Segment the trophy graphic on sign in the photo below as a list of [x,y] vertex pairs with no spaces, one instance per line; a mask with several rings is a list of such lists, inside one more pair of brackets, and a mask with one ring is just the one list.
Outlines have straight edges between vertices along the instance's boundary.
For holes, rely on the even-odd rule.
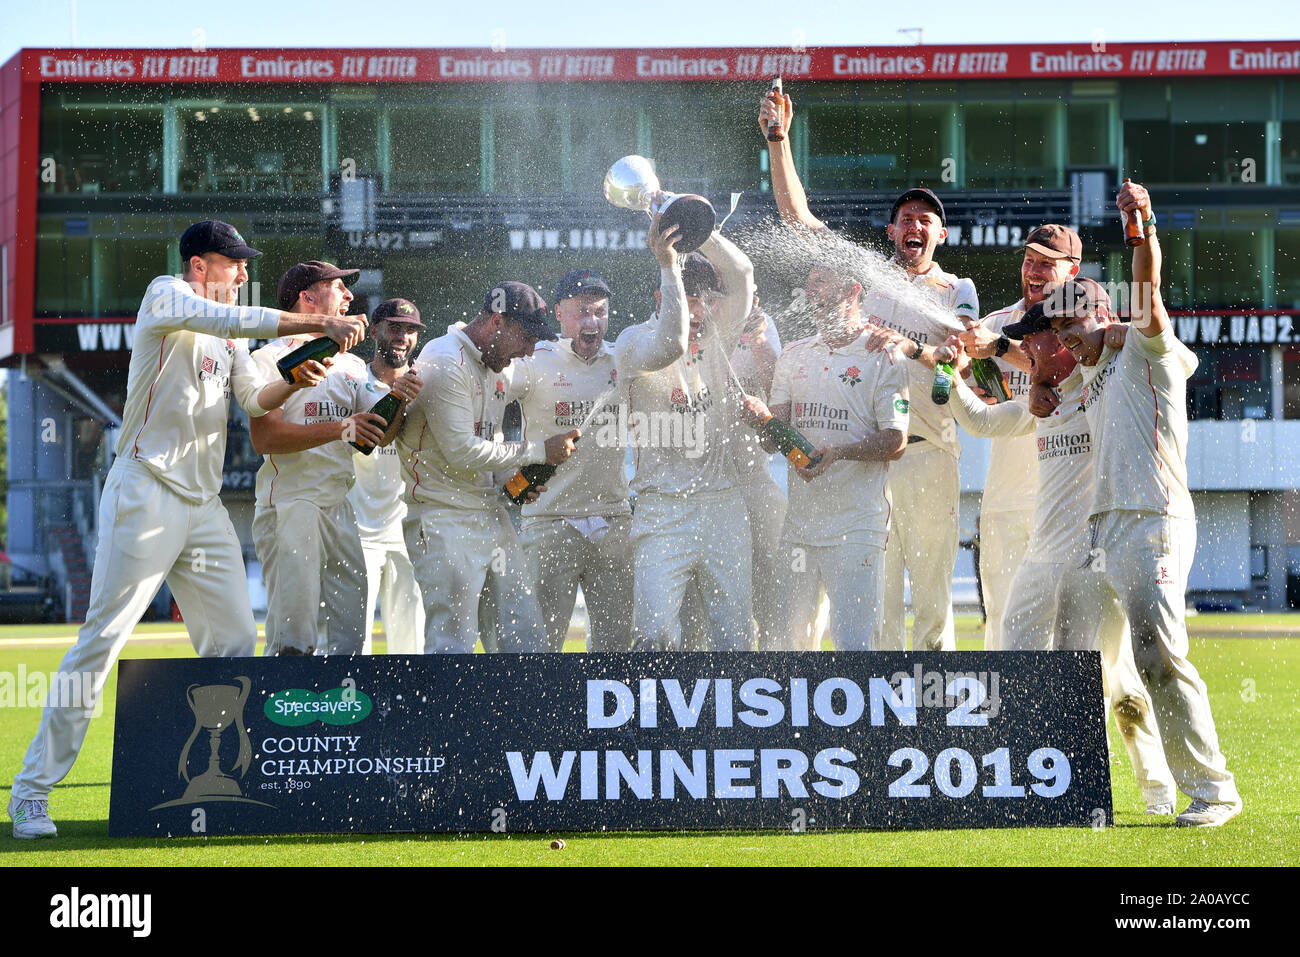
[[642,210],[652,217],[656,214],[661,215],[661,228],[678,225],[680,238],[676,246],[677,252],[682,254],[696,250],[708,239],[716,224],[716,213],[711,203],[705,197],[693,194],[674,194],[661,191],[659,181],[649,160],[638,155],[630,155],[620,159],[610,168],[604,180],[604,195],[611,204],[622,208]]
[[[250,678],[237,675],[238,686],[223,684],[202,685],[194,684],[187,688],[186,697],[195,717],[195,727],[184,744],[178,762],[178,775],[188,783],[182,799],[157,805],[154,809],[172,806],[217,801],[235,801],[264,804],[244,797],[239,781],[221,769],[220,748],[223,735],[233,725],[238,739],[238,756],[231,770],[242,779],[252,761],[251,743],[244,724],[244,709],[251,687]],[[192,778],[188,767],[191,750],[203,730],[207,730],[209,751],[207,769]]]

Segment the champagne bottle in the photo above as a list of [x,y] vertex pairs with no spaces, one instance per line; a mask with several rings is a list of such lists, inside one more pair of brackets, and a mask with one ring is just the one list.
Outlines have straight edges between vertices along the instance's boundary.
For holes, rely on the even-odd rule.
[[299,368],[308,361],[322,361],[337,354],[339,347],[334,340],[326,336],[322,336],[310,340],[287,354],[277,361],[277,367],[283,379],[292,385],[299,380]]
[[527,500],[527,493],[536,486],[545,485],[557,471],[557,466],[546,464],[529,464],[521,467],[504,485],[504,490],[515,504],[524,505]]
[[952,361],[938,361],[935,366],[935,373],[931,393],[931,401],[937,405],[945,404],[949,402],[954,373],[954,367]]
[[[1123,233],[1126,246],[1133,247],[1144,245],[1145,239],[1140,210],[1136,208],[1128,212],[1121,212],[1123,224]],[[1123,183],[1129,183],[1130,179],[1126,176]]]
[[994,398],[1000,403],[1011,400],[1011,394],[1004,376],[994,360],[990,358],[971,359],[971,369],[977,384],[985,393]]
[[[770,122],[765,136],[769,142],[779,142],[784,140],[785,136],[781,128],[781,121],[779,117]],[[783,107],[784,102],[781,77],[777,76],[772,79],[771,91],[775,93],[774,102],[779,108]]]
[[814,445],[791,425],[770,415],[759,428],[760,437],[774,445],[795,467],[806,468],[814,466],[821,460],[820,456],[813,457]]
[[[390,391],[379,399],[368,411],[385,419],[385,431],[399,413],[406,400],[401,398],[394,393]],[[369,455],[374,451],[375,446],[351,440],[350,444],[362,454]]]

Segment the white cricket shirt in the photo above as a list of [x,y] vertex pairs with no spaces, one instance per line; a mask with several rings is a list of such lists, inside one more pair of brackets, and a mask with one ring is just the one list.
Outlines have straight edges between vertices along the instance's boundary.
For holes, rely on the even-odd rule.
[[615,362],[611,343],[603,343],[594,357],[585,360],[573,351],[571,338],[538,343],[532,357],[513,361],[507,369],[507,400],[519,400],[522,416],[522,439],[544,441],[548,437],[580,428],[599,400],[603,410],[586,425],[573,453],[546,483],[547,489],[535,502],[522,506],[522,517],[579,518],[593,516],[610,517],[630,514],[629,488],[624,465],[625,447],[617,441],[600,442],[600,425],[617,418],[619,405]]
[[[935,310],[918,309],[884,290],[870,289],[862,297],[861,311],[868,321],[901,332],[913,341],[926,345],[936,346],[967,328],[958,316],[978,317],[978,300],[973,281],[946,273],[934,262],[928,270],[911,278],[911,284],[921,290],[940,307]],[[918,361],[907,359],[905,363],[908,373],[911,398],[911,431],[954,457],[961,453],[955,428],[945,426],[953,418],[943,405],[935,405],[929,398],[935,372]]]
[[250,416],[263,415],[256,397],[265,383],[252,363],[245,339],[276,336],[281,313],[271,308],[220,304],[206,299],[179,277],[159,276],[150,283],[137,314],[122,425],[116,448],[117,456],[140,462],[182,499],[199,504],[220,494],[231,391]]
[[739,396],[729,365],[729,355],[738,342],[753,299],[753,267],[746,255],[716,232],[699,248],[714,267],[725,294],[714,303],[712,317],[704,323],[700,338],[667,362],[668,344],[685,340],[688,317],[679,275],[664,272],[662,313],[623,331],[615,345],[616,366],[624,400],[611,433],[623,433],[633,448],[635,474],[630,486],[637,492],[676,495],[730,489],[737,485],[735,457],[728,446],[745,441],[745,429],[738,424]]
[[499,507],[501,495],[492,472],[514,471],[523,465],[545,463],[544,441],[506,442],[501,439],[501,425],[507,400],[505,371],[497,374],[483,364],[481,353],[461,328],[451,327],[446,335],[426,343],[413,368],[425,384],[415,402],[408,403],[405,422],[397,438],[407,505],[433,505],[483,511]]
[[1131,328],[1121,351],[1105,348],[1096,366],[1085,369],[1083,402],[1093,433],[1096,450],[1096,494],[1090,514],[1116,510],[1152,511],[1173,518],[1194,519],[1195,513],[1188,485],[1186,460],[1188,435],[1186,411],[1186,382],[1197,360],[1177,339],[1169,326],[1152,339]]
[[[401,523],[407,511],[403,496],[400,458],[396,441],[385,447],[376,447],[368,456],[353,450],[353,464],[357,480],[348,494],[356,516],[358,530],[363,543],[388,544],[403,544]],[[367,365],[367,379],[361,393],[361,411],[367,411],[391,390]]]
[[[1037,488],[1036,473],[1039,459],[1033,435],[1025,435],[992,439],[980,513],[1029,511],[1034,509]],[[1004,376],[1013,399],[1028,398],[1031,384],[1029,373],[1001,359],[994,358],[995,362]],[[1010,306],[984,317],[983,324],[989,330],[1000,334],[1006,326],[1019,320],[1025,311],[1023,299]]]
[[[322,445],[299,452],[266,454],[256,478],[256,504],[258,508],[267,508],[297,500],[310,500],[323,509],[340,504],[355,480],[351,445],[342,440],[333,440]],[[350,353],[335,354],[324,382],[292,393],[281,408],[285,423],[308,425],[340,421],[359,411],[368,410],[370,403],[361,397],[368,374],[365,362]],[[314,337],[309,335],[297,335],[274,340],[251,354],[265,381],[270,382],[280,378],[275,362]]]
[[[779,356],[772,388],[772,406],[790,403],[790,423],[815,446],[855,443],[880,430],[895,429],[906,433],[909,425],[908,373],[889,351],[867,352],[864,334],[849,345],[833,349],[817,335],[794,343]],[[790,466],[788,485],[788,505],[782,540],[820,547],[848,543],[885,547],[891,503],[886,487],[888,463],[884,461],[838,461],[819,477],[808,483]]]

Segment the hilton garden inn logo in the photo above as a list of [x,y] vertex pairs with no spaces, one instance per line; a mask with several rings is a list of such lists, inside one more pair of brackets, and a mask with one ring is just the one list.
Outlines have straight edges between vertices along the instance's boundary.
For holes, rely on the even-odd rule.
[[74,885],[68,894],[56,894],[51,899],[50,927],[61,929],[98,928],[129,928],[135,938],[148,937],[151,932],[152,899],[150,894],[103,894],[83,893]]

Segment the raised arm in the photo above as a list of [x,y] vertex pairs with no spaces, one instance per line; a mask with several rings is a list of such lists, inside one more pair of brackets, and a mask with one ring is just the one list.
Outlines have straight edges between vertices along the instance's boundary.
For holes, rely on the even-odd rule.
[[1145,242],[1133,248],[1132,270],[1135,295],[1130,297],[1131,325],[1149,339],[1159,336],[1170,323],[1160,292],[1160,276],[1162,259],[1149,192],[1141,184],[1126,182],[1121,189],[1116,201],[1118,207],[1127,214],[1136,211],[1143,224]]
[[185,331],[205,334],[225,339],[254,338],[271,338],[295,334],[325,334],[340,344],[341,350],[346,351],[360,342],[366,327],[365,317],[345,317],[288,313],[265,307],[222,303],[205,298],[188,283],[178,277],[161,277],[150,284],[138,315],[138,323],[162,332]]
[[782,218],[787,224],[801,226],[813,230],[826,230],[826,225],[811,213],[804,188],[798,177],[792,155],[789,133],[792,117],[792,102],[789,96],[772,91],[761,100],[759,124],[765,138],[769,124],[779,118],[785,136],[779,141],[774,142],[768,141],[772,179],[773,194]]
[[686,353],[689,336],[689,317],[676,246],[679,239],[677,226],[670,226],[661,233],[659,216],[655,216],[646,240],[660,266],[660,284],[661,302],[655,319],[629,327],[619,335],[615,345],[616,364],[620,376],[626,377],[640,373],[657,371],[668,366]]
[[751,309],[755,289],[753,265],[748,256],[716,230],[700,247],[700,251],[714,267],[725,293],[715,307],[714,318],[718,333],[728,353],[736,347]]

